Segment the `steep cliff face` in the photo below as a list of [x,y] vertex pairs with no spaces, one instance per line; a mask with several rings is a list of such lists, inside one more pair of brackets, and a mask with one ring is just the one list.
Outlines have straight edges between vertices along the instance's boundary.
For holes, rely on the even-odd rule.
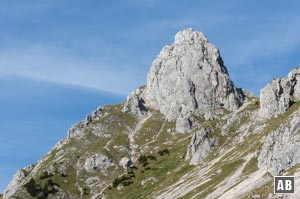
[[162,49],[160,53],[154,61],[147,76],[147,84],[143,92],[138,98],[136,93],[132,93],[129,97],[123,110],[140,116],[146,110],[145,106],[151,109],[158,110],[170,121],[176,121],[177,125],[176,130],[180,132],[184,132],[191,129],[192,123],[189,118],[193,115],[202,116],[206,119],[212,119],[217,115],[223,113],[223,109],[232,111],[237,109],[244,103],[244,95],[241,89],[237,89],[230,79],[226,68],[221,57],[218,49],[212,44],[208,40],[203,33],[195,31],[191,29],[184,29],[176,34],[174,43],[166,46]]
[[298,109],[297,111],[290,116],[286,122],[282,122],[279,127],[270,133],[265,139],[263,143],[262,150],[258,158],[259,167],[266,168],[271,174],[275,175],[279,174],[292,167],[300,163],[300,133],[299,135],[300,129],[300,113]]
[[239,108],[243,102],[243,95],[242,91],[236,88],[230,79],[226,68],[223,63],[222,59],[218,50],[213,44],[209,43],[203,33],[194,31],[191,29],[186,29],[177,33],[173,44],[165,46],[153,63],[147,77],[147,85],[144,96],[147,105],[152,108],[158,110],[165,115],[168,120],[175,120],[180,117],[187,118],[193,114],[198,115],[202,115],[207,119],[211,119],[218,113],[218,109],[223,108],[233,111]]
[[260,117],[267,119],[282,113],[286,112],[291,106],[295,102],[300,101],[300,73],[299,68],[296,68],[290,72],[286,78],[277,78],[272,80],[265,88],[261,89],[260,96],[260,100],[261,108],[259,114]]
[[[176,34],[174,43],[163,48],[153,63],[147,77],[147,85],[139,88],[128,96],[127,101],[121,104],[100,107],[70,129],[67,138],[57,143],[51,151],[35,164],[20,170],[16,173],[4,193],[3,199],[20,198],[61,199],[138,198],[211,198],[279,198],[273,194],[272,175],[287,174],[296,176],[296,184],[300,183],[300,140],[299,136],[300,122],[300,103],[299,68],[294,69],[286,78],[275,79],[261,91],[260,99],[243,90],[236,88],[230,79],[217,48],[208,42],[207,38],[201,32],[185,29]],[[300,198],[300,190],[296,194],[282,197],[291,198]]]

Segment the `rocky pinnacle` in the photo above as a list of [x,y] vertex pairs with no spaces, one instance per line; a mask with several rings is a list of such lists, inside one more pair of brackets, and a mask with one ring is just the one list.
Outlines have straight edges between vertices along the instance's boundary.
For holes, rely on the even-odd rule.
[[241,106],[243,102],[243,94],[241,90],[236,88],[231,80],[221,57],[218,49],[212,44],[208,40],[202,32],[193,31],[192,29],[185,29],[176,33],[174,43],[168,45],[163,48],[153,63],[147,77],[147,84],[140,98],[145,104],[149,108],[160,111],[169,121],[177,121],[177,131],[184,131],[188,129],[190,125],[188,119],[191,115],[200,115],[207,119],[212,119],[216,114],[218,109],[223,108],[229,110],[235,110]]

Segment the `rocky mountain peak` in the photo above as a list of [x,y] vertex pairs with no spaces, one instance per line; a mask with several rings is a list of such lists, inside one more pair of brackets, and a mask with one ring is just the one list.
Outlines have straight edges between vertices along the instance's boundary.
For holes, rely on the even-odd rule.
[[[185,29],[176,33],[174,43],[165,46],[157,57],[153,62],[147,77],[147,85],[140,97],[143,106],[160,111],[170,121],[177,121],[177,130],[182,132],[190,128],[191,122],[189,120],[190,115],[200,115],[207,119],[212,119],[221,109],[234,110],[240,107],[243,102],[243,92],[235,87],[232,81],[230,80],[229,75],[218,50],[213,44],[209,43],[203,33],[195,31],[191,29]],[[136,109],[137,105],[131,105],[135,107],[133,113],[136,113]],[[130,98],[126,101],[137,101]],[[131,109],[126,103],[127,110]]]
[[207,43],[208,41],[208,40],[205,35],[201,32],[194,31],[190,28],[186,29],[184,29],[176,33],[175,38],[174,44],[178,44],[179,45],[185,42],[190,43]]

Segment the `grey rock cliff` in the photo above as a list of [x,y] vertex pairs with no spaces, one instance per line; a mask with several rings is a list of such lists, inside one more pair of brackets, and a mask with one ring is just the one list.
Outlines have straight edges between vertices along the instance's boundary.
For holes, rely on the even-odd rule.
[[[165,115],[168,120],[175,121],[179,118],[182,125],[177,126],[177,131],[183,131],[190,128],[186,119],[193,114],[203,116],[207,119],[213,118],[216,114],[216,109],[223,108],[230,110],[235,110],[240,107],[243,102],[243,92],[235,87],[233,83],[230,79],[226,68],[223,63],[222,59],[217,48],[207,40],[203,33],[195,31],[191,29],[185,29],[176,34],[174,43],[166,46],[162,49],[160,53],[153,63],[147,77],[147,85],[142,95],[146,106],[154,110],[158,110]],[[133,107],[139,107],[138,99],[130,97],[124,109],[140,113],[134,108],[127,108],[130,101],[135,101]]]
[[190,162],[191,165],[196,165],[200,163],[201,161],[202,160],[207,157],[209,153],[213,150],[216,144],[217,140],[216,138],[212,138],[212,136],[210,136],[211,132],[209,129],[206,129],[202,128],[201,130],[193,134],[190,145],[188,147],[186,158],[187,159],[191,159]]
[[258,163],[259,167],[267,169],[272,175],[276,175],[283,171],[288,169],[295,165],[300,163],[300,114],[299,109],[296,113],[291,116],[291,120],[287,123],[283,123],[275,130],[266,137],[263,144],[261,152],[258,158]]
[[277,115],[283,113],[288,110],[291,105],[295,102],[300,100],[300,73],[299,68],[296,68],[290,72],[286,78],[278,78],[274,79],[263,88],[260,92],[260,106],[259,117],[267,119]]
[[80,121],[72,126],[70,130],[69,128],[67,135],[68,133],[68,138],[75,137],[79,137],[83,135],[84,133],[82,132],[84,128],[90,125],[93,121],[96,121],[102,118],[100,117],[103,117],[103,109],[106,107],[98,107],[97,109],[90,114],[86,116],[86,118],[82,121]]
[[17,192],[19,188],[25,184],[27,179],[26,178],[34,168],[35,166],[36,165],[31,165],[19,170],[15,173],[15,174],[13,178],[7,187],[4,193],[3,198],[4,199],[8,199],[12,196]]
[[142,116],[146,114],[147,113],[147,109],[144,104],[145,103],[143,98],[141,97],[142,91],[145,89],[141,88],[136,89],[138,90],[132,92],[127,98],[127,101],[126,101],[122,110],[122,112],[127,113],[131,113],[137,116]]

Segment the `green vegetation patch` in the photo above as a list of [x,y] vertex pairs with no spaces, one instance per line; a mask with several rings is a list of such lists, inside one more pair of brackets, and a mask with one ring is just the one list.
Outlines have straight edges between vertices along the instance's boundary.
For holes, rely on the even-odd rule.
[[[187,165],[187,163],[184,159],[188,139],[183,139],[185,140],[181,140],[176,144],[172,145],[172,147],[158,149],[157,151],[151,154],[141,154],[136,163],[135,167],[129,170],[127,173],[120,176],[113,181],[114,182],[112,186],[105,190],[106,195],[107,193],[107,198],[117,199],[124,198],[136,199],[141,198],[149,198],[151,197],[160,190],[176,182],[178,179],[191,170],[192,166]],[[116,189],[120,185],[124,187],[120,190]],[[140,183],[144,180],[144,186]],[[149,182],[146,182],[148,178]]]
[[47,199],[50,194],[54,194],[58,192],[60,187],[59,184],[55,183],[52,179],[48,179],[47,182],[46,182],[42,184],[36,183],[36,181],[32,178],[31,178],[28,183],[27,182],[24,186],[29,194],[33,197],[39,199]]
[[76,178],[76,173],[75,169],[71,166],[67,168],[67,173],[63,173],[61,172],[55,171],[55,173],[49,173],[45,171],[43,172],[39,175],[34,178],[31,178],[28,183],[24,185],[24,187],[29,194],[33,197],[39,199],[45,199],[49,197],[47,196],[54,195],[59,191],[62,190],[65,192],[70,192],[75,194],[80,195],[80,194],[79,190],[75,186],[77,181]]
[[150,142],[156,138],[162,130],[163,125],[165,121],[163,115],[156,111],[154,112],[153,112],[151,117],[145,121],[135,136],[135,142],[140,146],[141,146],[149,142]]
[[110,132],[114,132],[114,131],[118,132],[126,130],[126,127],[134,128],[136,124],[136,120],[135,116],[121,112],[124,105],[124,103],[120,103],[122,104],[119,104],[111,106],[107,106],[104,108],[103,109],[103,113],[104,117],[98,120],[93,122],[93,125],[100,125],[105,126],[109,129],[106,129]]
[[250,159],[244,168],[242,172],[244,176],[245,175],[248,175],[258,170],[258,165],[257,167],[258,161],[256,157],[254,157]]
[[[225,136],[222,135],[221,132],[220,126],[222,126],[224,125],[224,121],[222,119],[218,118],[217,118],[210,120],[205,120],[203,117],[199,116],[194,116],[196,115],[192,116],[195,118],[199,125],[200,124],[203,128],[207,128],[211,130],[211,132],[208,136],[212,138],[215,137],[218,139],[218,145],[220,146],[224,144],[226,140]],[[199,130],[200,129],[195,129],[195,131]]]

